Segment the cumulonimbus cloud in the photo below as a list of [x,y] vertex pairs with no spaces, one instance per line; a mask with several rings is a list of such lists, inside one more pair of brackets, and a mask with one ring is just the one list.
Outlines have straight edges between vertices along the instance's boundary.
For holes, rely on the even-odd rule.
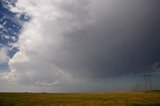
[[128,74],[153,72],[152,71],[145,70],[150,67],[155,63],[160,61],[159,52],[160,52],[159,33],[160,12],[159,14],[160,4],[158,0],[149,1],[151,0],[138,0],[134,1],[122,0],[119,1],[115,0],[103,0],[99,1],[93,0],[36,0],[18,0],[15,8],[12,8],[12,11],[25,12],[33,18],[29,22],[24,25],[24,28],[17,44],[19,51],[9,62],[10,69],[17,74],[16,81],[26,84],[39,84],[50,85],[60,83],[73,82],[117,76]]

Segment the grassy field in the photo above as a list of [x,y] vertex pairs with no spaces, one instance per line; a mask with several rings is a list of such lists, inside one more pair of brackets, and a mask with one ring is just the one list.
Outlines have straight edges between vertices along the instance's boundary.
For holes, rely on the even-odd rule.
[[0,106],[58,106],[75,106],[73,105],[80,106],[160,106],[160,92],[151,92],[147,93],[141,92],[122,92],[120,93],[55,93],[51,94],[31,93],[0,93]]

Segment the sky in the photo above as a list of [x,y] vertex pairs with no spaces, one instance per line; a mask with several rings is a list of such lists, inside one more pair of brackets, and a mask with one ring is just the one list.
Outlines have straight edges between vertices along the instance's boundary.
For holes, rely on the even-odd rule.
[[22,92],[26,91],[31,92],[40,92],[44,91],[49,92],[74,92],[113,91],[132,91],[137,84],[144,90],[144,79],[141,77],[146,74],[152,74],[153,89],[160,89],[160,41],[160,0],[80,0],[4,0],[0,0],[0,86],[0,92]]

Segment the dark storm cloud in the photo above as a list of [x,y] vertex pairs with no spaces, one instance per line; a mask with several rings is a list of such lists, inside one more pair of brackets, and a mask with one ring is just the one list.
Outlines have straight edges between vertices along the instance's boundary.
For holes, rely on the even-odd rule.
[[44,1],[38,0],[20,0],[16,3],[18,11],[23,11],[33,18],[25,25],[17,44],[19,49],[9,62],[9,66],[12,72],[6,74],[6,78],[11,80],[13,79],[21,84],[34,85],[42,85],[49,86],[57,84],[79,83],[80,82],[101,80],[110,77],[118,77],[130,74],[143,74],[157,72],[153,67],[160,62],[160,45],[159,41],[160,37],[160,2],[157,0],[136,0],[132,1],[126,0],[103,0],[99,1],[95,0],[69,0],[63,1],[60,0],[56,1],[48,0]]
[[[97,1],[97,8],[94,4],[95,8],[91,11],[90,11],[89,15],[96,17],[90,17],[91,20],[96,22],[91,25],[83,25],[84,28],[75,31],[67,35],[65,45],[63,45],[64,51],[63,49],[64,54],[58,54],[58,60],[53,63],[65,70],[69,71],[71,75],[76,77],[87,78],[100,78],[118,76],[129,74],[142,73],[152,73],[153,71],[151,68],[155,63],[160,62],[160,42],[159,44],[160,36],[160,2],[157,0],[136,0],[132,1],[126,0],[121,0],[117,1],[116,0],[112,1]],[[112,8],[106,7],[107,3],[111,3]],[[80,17],[82,17],[86,14],[80,14]],[[67,7],[69,11],[70,7]]]

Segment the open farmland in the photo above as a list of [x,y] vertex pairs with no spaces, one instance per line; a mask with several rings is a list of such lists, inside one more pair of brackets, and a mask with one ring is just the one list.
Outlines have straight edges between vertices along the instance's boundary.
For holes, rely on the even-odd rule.
[[45,94],[39,93],[0,93],[0,106],[55,106],[59,105],[68,106],[80,105],[85,106],[108,106],[149,106],[160,106],[160,92],[147,92],[149,93],[141,92],[119,92],[115,93],[49,93]]

